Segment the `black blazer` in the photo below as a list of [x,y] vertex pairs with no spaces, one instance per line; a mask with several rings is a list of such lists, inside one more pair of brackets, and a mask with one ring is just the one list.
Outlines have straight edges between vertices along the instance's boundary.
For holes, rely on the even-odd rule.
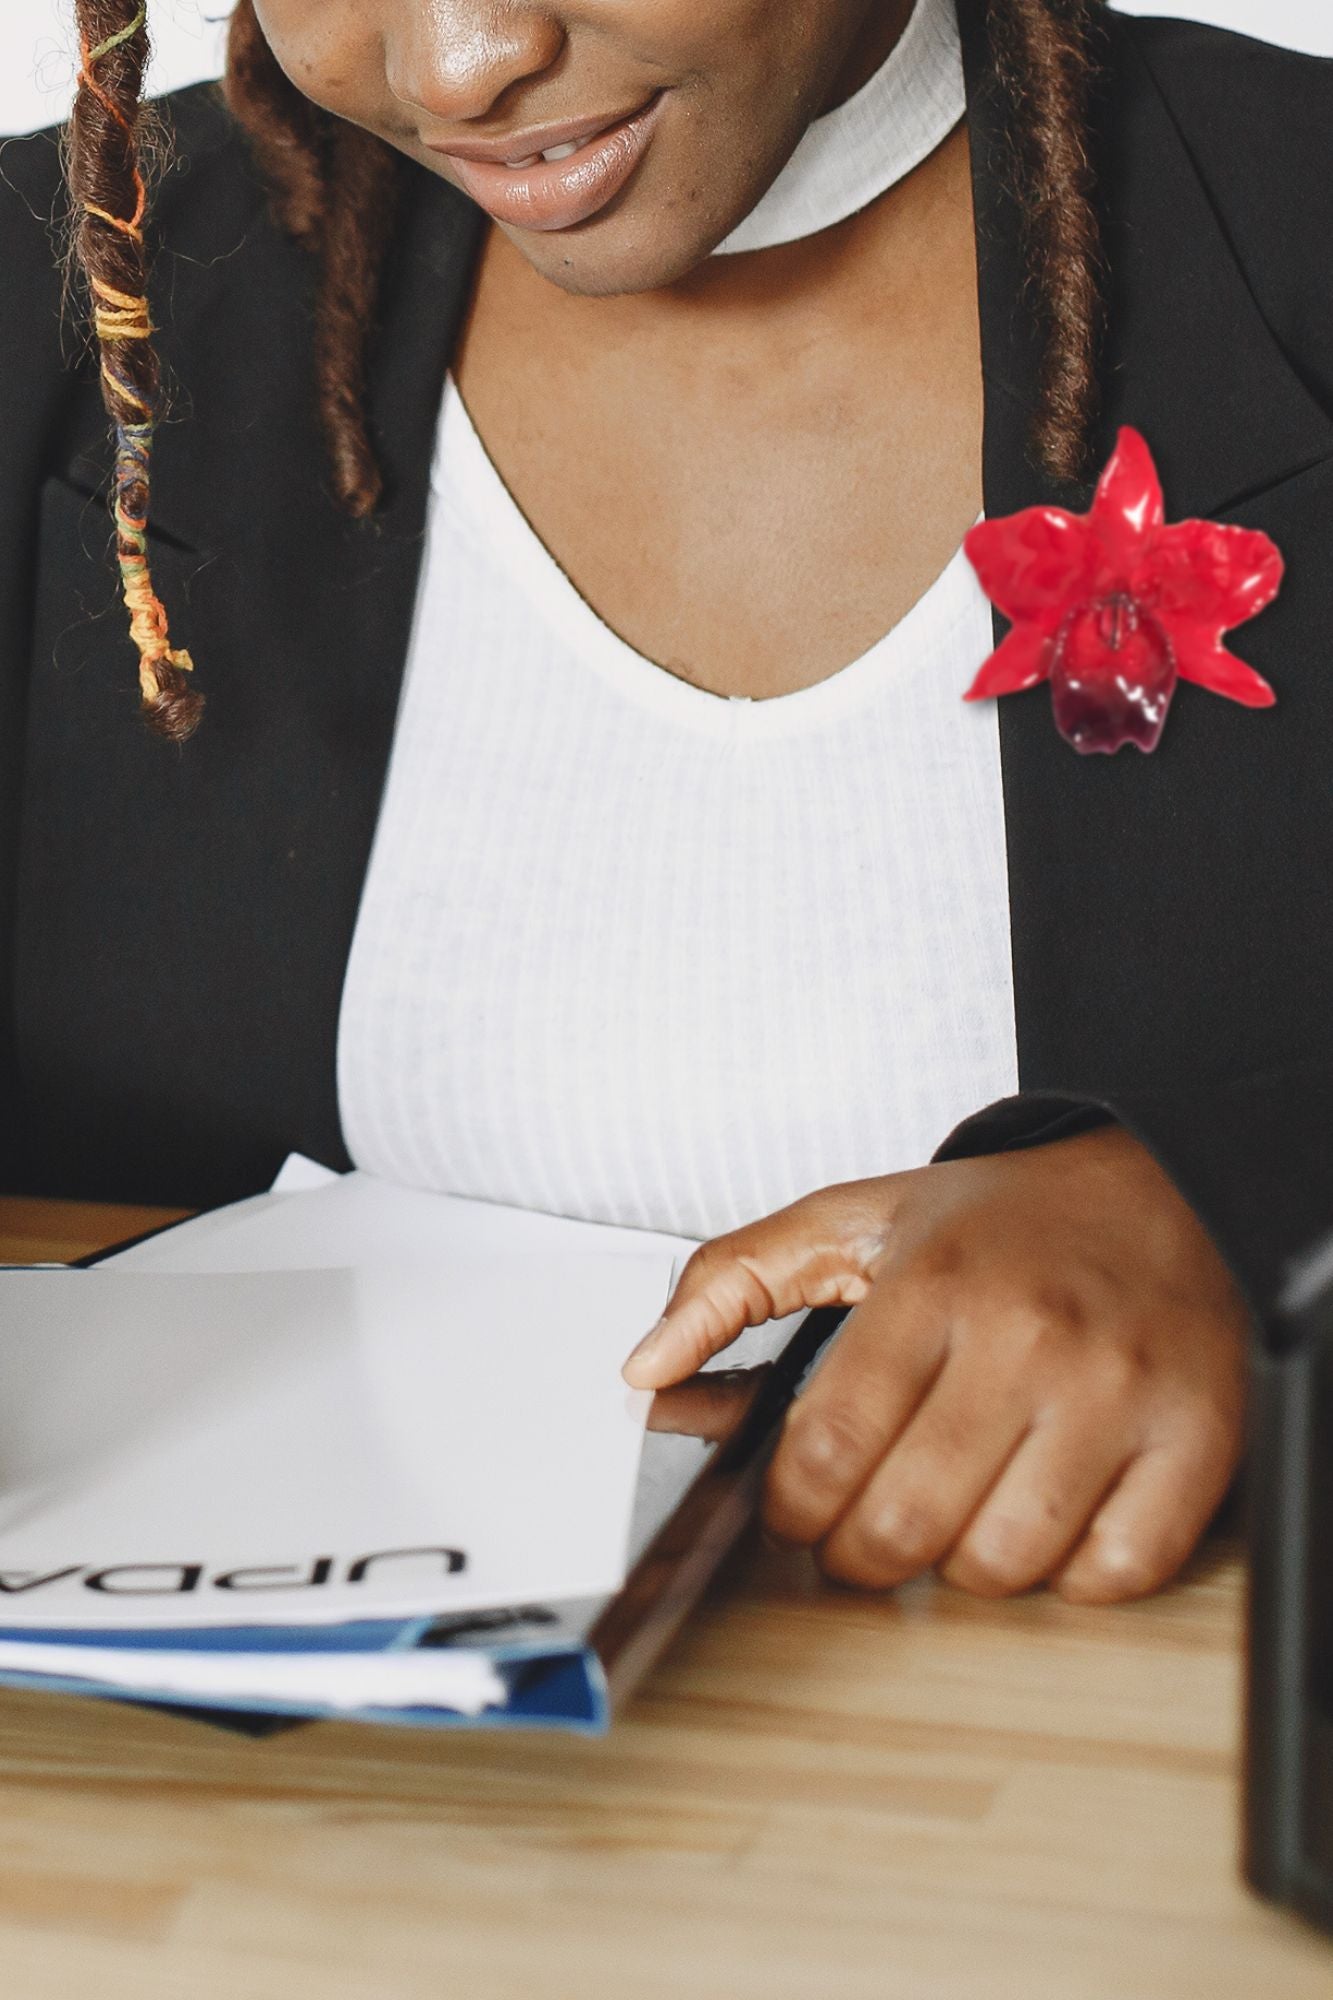
[[[269,221],[262,185],[212,85],[167,99],[178,157],[157,198],[155,302],[175,406],[158,439],[152,533],[157,582],[209,695],[205,728],[180,752],[145,734],[108,544],[106,428],[87,355],[61,326],[50,217],[59,197],[53,134],[11,142],[0,153],[0,400],[5,474],[0,502],[0,1188],[208,1204],[261,1188],[291,1148],[346,1165],[334,1090],[340,990],[385,771],[413,607],[435,415],[479,240],[477,211],[431,174],[415,172],[392,264],[370,393],[389,501],[373,524],[347,522],[328,499],[310,381],[311,266]],[[1072,1107],[1106,1107],[1157,1151],[1261,1304],[1291,1252],[1333,1220],[1333,64],[1189,24],[1111,16],[1109,68],[1097,109],[1112,304],[1098,464],[1124,421],[1144,431],[1164,477],[1169,517],[1209,514],[1265,528],[1288,558],[1282,595],[1236,642],[1279,693],[1275,710],[1257,714],[1185,686],[1155,754],[1081,759],[1055,734],[1045,688],[1000,703],[1022,1096],[970,1120],[947,1149],[989,1150],[1064,1130]],[[1042,500],[1089,501],[1048,487],[1024,454],[1040,344],[1022,282],[1015,207],[1002,190],[1003,129],[985,55],[984,0],[960,0],[976,198],[985,392],[984,499],[991,516]]]

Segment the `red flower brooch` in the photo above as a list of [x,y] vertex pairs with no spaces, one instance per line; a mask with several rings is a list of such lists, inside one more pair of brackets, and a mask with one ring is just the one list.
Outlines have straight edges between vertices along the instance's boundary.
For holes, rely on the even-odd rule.
[[1150,752],[1158,742],[1178,678],[1191,681],[1249,707],[1272,706],[1276,696],[1264,678],[1224,648],[1222,634],[1265,609],[1278,592],[1284,563],[1275,543],[1263,532],[1199,519],[1165,524],[1162,489],[1149,448],[1139,431],[1123,427],[1086,515],[1040,505],[975,525],[963,543],[987,596],[1014,627],[982,667],[965,698],[973,700],[1020,691],[1050,679],[1056,726],[1078,752],[1114,752],[1127,742]]

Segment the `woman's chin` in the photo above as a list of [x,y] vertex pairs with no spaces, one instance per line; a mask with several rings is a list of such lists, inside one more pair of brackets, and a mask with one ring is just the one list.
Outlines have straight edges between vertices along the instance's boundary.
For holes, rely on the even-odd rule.
[[598,297],[639,294],[659,290],[678,283],[705,262],[730,229],[729,222],[709,228],[692,216],[686,228],[671,211],[658,209],[648,215],[606,215],[569,230],[546,232],[501,226],[512,243],[537,273],[571,295]]

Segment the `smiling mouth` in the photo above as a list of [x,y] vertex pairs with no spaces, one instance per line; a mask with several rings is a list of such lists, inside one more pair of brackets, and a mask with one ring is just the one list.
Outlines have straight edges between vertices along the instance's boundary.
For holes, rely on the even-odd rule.
[[[512,227],[548,232],[571,228],[599,213],[625,186],[648,150],[666,93],[659,91],[637,111],[615,120],[547,128],[551,138],[544,148],[532,143],[544,133],[517,134],[509,141],[429,147],[450,162],[461,186],[494,220]],[[500,151],[507,142],[513,152]]]

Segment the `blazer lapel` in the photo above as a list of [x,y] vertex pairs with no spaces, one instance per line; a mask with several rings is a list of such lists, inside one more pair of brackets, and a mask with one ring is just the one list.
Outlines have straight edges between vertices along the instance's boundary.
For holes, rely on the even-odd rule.
[[[1290,781],[1301,731],[1314,726],[1303,667],[1319,616],[1301,556],[1315,524],[1300,476],[1333,452],[1333,423],[1303,386],[1263,321],[1176,125],[1134,38],[1138,23],[1107,16],[1115,55],[1095,107],[1109,271],[1109,331],[1094,466],[1103,465],[1123,422],[1143,431],[1162,474],[1169,518],[1226,515],[1272,531],[1290,560],[1279,603],[1237,635],[1237,648],[1278,686],[1279,707],[1256,714],[1189,686],[1179,691],[1159,749],[1080,758],[1055,732],[1047,688],[1001,700],[1000,719],[1021,1087],[1104,1096],[1128,1077],[1145,1086],[1195,1064],[1235,1059],[1231,1048],[1259,1031],[1233,1003],[1258,942],[1237,914],[1252,883],[1255,907],[1284,893],[1261,869],[1264,790]],[[1027,424],[1036,399],[1041,344],[1025,284],[1017,206],[1004,189],[1004,109],[986,49],[985,0],[959,0],[972,146],[985,400],[984,499],[990,517],[1044,501],[1086,508],[1093,483],[1059,490],[1036,469],[1027,450]],[[1178,941],[1188,935],[1210,940],[1187,965]]]

